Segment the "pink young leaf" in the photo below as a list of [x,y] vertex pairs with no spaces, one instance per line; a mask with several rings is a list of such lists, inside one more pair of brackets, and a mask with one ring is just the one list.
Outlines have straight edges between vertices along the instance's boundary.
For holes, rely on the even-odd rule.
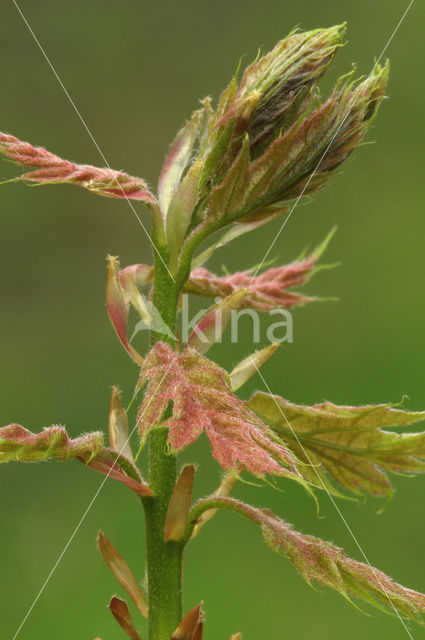
[[317,266],[317,262],[330,240],[334,232],[334,229],[319,247],[309,256],[299,261],[296,261],[284,266],[270,268],[259,275],[253,276],[253,269],[239,272],[226,276],[219,277],[202,267],[197,268],[191,272],[189,280],[185,286],[186,291],[209,297],[219,296],[224,297],[242,288],[247,290],[242,306],[264,311],[279,308],[289,308],[307,303],[316,299],[289,290],[296,286],[300,286],[306,283],[321,267]]
[[[130,307],[130,299],[128,293],[128,287],[125,289],[118,270],[118,263],[115,257],[110,256],[108,260],[108,265],[106,295],[107,311],[112,324],[121,342],[131,357],[140,365],[143,363],[143,358],[131,344],[127,337],[127,325]],[[127,272],[125,283],[130,284],[130,278],[131,272]]]
[[[169,429],[168,442],[172,452],[181,451],[195,441],[204,430],[210,441],[213,456],[224,469],[237,473],[241,467],[258,477],[270,474],[289,477],[303,483],[294,458],[288,449],[276,440],[269,428],[234,395],[230,387],[228,374],[220,367],[192,349],[187,348],[178,356],[166,343],[158,343],[147,355],[141,372],[140,385],[147,383],[147,389],[138,413],[138,420],[141,439],[143,443],[150,431],[158,426]],[[162,422],[165,411],[172,402],[172,417]]]
[[17,179],[34,182],[39,184],[56,183],[69,183],[78,185],[100,195],[115,198],[125,198],[144,201],[148,205],[158,211],[158,204],[156,199],[142,179],[131,176],[125,173],[107,168],[99,168],[89,165],[79,165],[63,159],[41,147],[36,147],[13,136],[0,132],[0,152],[17,164],[26,167],[34,167],[34,170],[24,174]]
[[195,511],[204,501],[206,506],[209,502],[212,508],[223,508],[232,510],[252,520],[261,527],[265,541],[274,550],[286,556],[309,585],[315,582],[334,589],[344,597],[350,601],[352,596],[359,598],[385,611],[391,612],[395,610],[400,614],[418,621],[422,620],[421,614],[425,613],[425,595],[419,592],[400,585],[381,571],[368,564],[349,558],[341,548],[331,543],[310,535],[306,535],[301,533],[267,509],[260,509],[231,498],[217,498],[200,500],[194,506]]

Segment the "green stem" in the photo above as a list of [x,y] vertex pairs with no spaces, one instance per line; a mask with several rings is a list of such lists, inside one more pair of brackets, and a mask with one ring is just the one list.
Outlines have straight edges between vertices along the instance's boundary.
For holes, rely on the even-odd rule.
[[[169,501],[175,485],[176,477],[176,456],[166,452],[167,430],[161,429],[151,433],[149,440],[149,484],[154,493],[154,497],[142,498],[145,514],[147,563],[149,603],[149,640],[168,640],[182,618],[182,567],[183,543],[164,542],[164,525]],[[155,262],[155,277],[153,297],[153,303],[173,334],[175,330],[179,287],[170,275],[162,261],[157,257]],[[152,331],[152,346],[160,340],[165,341],[174,346],[174,342],[170,337]]]

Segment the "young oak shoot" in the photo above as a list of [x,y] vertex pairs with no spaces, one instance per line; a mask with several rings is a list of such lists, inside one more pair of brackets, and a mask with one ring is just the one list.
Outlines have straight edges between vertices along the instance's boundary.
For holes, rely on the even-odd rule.
[[[112,389],[108,426],[110,446],[106,448],[101,430],[71,439],[62,427],[52,426],[35,435],[17,423],[0,428],[0,462],[76,459],[133,490],[144,507],[146,534],[146,591],[140,586],[141,568],[134,573],[102,532],[98,539],[99,550],[118,582],[137,607],[139,618],[135,624],[126,601],[114,595],[108,605],[119,626],[133,640],[202,640],[204,619],[202,602],[182,616],[182,564],[185,547],[219,509],[233,510],[258,524],[268,545],[286,556],[309,585],[316,582],[334,589],[348,600],[358,599],[418,621],[425,610],[425,595],[402,586],[378,570],[350,558],[336,545],[299,532],[277,515],[229,497],[244,472],[261,479],[295,480],[311,493],[325,490],[343,498],[347,493],[389,497],[394,492],[388,473],[414,474],[425,470],[425,432],[401,434],[394,430],[425,420],[425,412],[406,411],[387,405],[352,407],[326,403],[310,406],[295,405],[282,397],[259,392],[244,401],[235,393],[277,349],[273,343],[245,358],[229,373],[206,357],[207,350],[223,333],[233,310],[243,306],[261,311],[304,304],[317,298],[296,291],[322,267],[316,265],[331,236],[311,254],[257,274],[251,269],[220,277],[203,266],[218,248],[288,212],[292,201],[317,191],[362,141],[384,96],[390,66],[377,64],[367,78],[354,79],[353,72],[339,79],[328,97],[322,100],[317,85],[343,43],[345,25],[303,32],[294,30],[270,51],[233,77],[214,107],[206,97],[174,139],[160,174],[157,197],[142,180],[122,172],[71,162],[6,133],[0,133],[0,153],[29,171],[14,179],[41,184],[72,183],[104,196],[140,200],[150,209],[153,221],[154,265],[136,264],[120,269],[117,258],[108,257],[107,311],[120,341],[140,370],[135,392],[143,391],[135,425],[129,425],[117,388]],[[208,496],[192,504],[197,466],[188,464],[178,473],[177,457],[205,432],[209,440],[212,454],[225,473],[220,486]],[[203,316],[185,344],[177,346],[179,302],[183,292],[219,299]],[[143,354],[133,346],[128,327],[133,312],[151,335],[151,351]],[[137,429],[139,451],[147,450],[150,477],[144,481],[128,439]],[[223,231],[201,249],[199,245],[217,231]],[[147,630],[137,631],[147,617]],[[241,640],[239,632],[231,640]]]

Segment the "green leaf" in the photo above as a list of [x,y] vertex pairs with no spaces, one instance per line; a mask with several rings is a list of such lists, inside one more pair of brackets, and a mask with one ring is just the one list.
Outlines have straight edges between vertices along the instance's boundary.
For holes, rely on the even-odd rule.
[[159,203],[164,216],[166,217],[171,200],[180,183],[185,170],[189,163],[200,125],[202,112],[199,110],[193,113],[191,118],[183,128],[178,133],[172,144],[163,166],[158,185]]
[[199,182],[203,166],[203,161],[197,161],[191,167],[173,196],[170,203],[166,223],[166,232],[167,244],[169,249],[171,270],[175,272],[177,265],[179,252],[184,240],[191,221],[192,214],[199,197]]
[[378,496],[391,496],[394,491],[386,472],[403,473],[425,472],[425,432],[403,434],[383,430],[382,427],[403,427],[425,420],[425,412],[411,412],[397,409],[387,404],[362,406],[358,407],[340,406],[327,402],[309,407],[294,404],[280,397],[257,391],[247,402],[247,406],[266,422],[281,439],[305,465],[302,469],[306,479],[333,492],[329,476],[339,483],[344,489],[356,494],[366,493]]
[[35,434],[18,424],[11,424],[0,429],[0,463],[12,461],[33,462],[56,458],[62,461],[77,459],[81,462],[106,476],[119,481],[140,495],[153,495],[151,490],[143,480],[139,472],[132,462],[114,451],[103,446],[103,432],[92,432],[71,440],[63,427],[55,426],[44,429],[42,432]]
[[80,457],[85,459],[87,463],[94,459],[103,450],[103,432],[93,432],[71,440],[63,427],[55,426],[45,429],[36,435],[17,423],[0,428],[0,462],[18,461],[27,462],[34,462],[54,458],[58,458],[63,461]]

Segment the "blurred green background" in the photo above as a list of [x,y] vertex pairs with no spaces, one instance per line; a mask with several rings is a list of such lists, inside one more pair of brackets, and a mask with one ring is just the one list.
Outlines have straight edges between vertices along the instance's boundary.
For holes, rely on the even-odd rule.
[[[345,404],[398,401],[407,393],[406,408],[425,409],[424,275],[423,146],[423,30],[425,6],[416,1],[389,47],[391,71],[388,95],[365,147],[358,150],[329,185],[308,206],[297,208],[271,253],[283,262],[295,258],[305,246],[317,244],[335,223],[340,228],[325,256],[325,262],[342,261],[339,268],[319,274],[305,289],[309,293],[340,298],[339,302],[318,303],[294,311],[294,344],[283,346],[263,370],[272,390],[296,402],[312,403],[326,399]],[[405,10],[407,2],[385,0],[277,2],[273,0],[193,1],[168,2],[77,0],[67,3],[21,0],[21,8],[112,167],[145,177],[153,185],[172,137],[203,95],[219,96],[241,56],[246,64],[254,58],[260,45],[266,51],[295,25],[311,28],[348,21],[348,45],[340,51],[324,83],[325,89],[355,61],[361,73],[368,73]],[[105,425],[111,384],[119,385],[129,401],[137,373],[109,326],[104,303],[105,255],[119,255],[122,265],[151,261],[149,243],[127,203],[99,198],[73,187],[32,188],[11,184],[1,187],[0,284],[0,318],[1,388],[0,425],[16,421],[36,431],[53,423],[66,424],[72,436]],[[398,620],[369,609],[370,616],[362,615],[331,590],[312,591],[285,560],[267,550],[256,527],[228,513],[219,514],[187,550],[185,565],[185,611],[203,598],[207,612],[205,639],[224,639],[240,629],[245,640],[406,638],[407,633]],[[35,465],[6,465],[0,470],[1,548],[0,598],[2,639],[12,637],[103,478],[75,462],[63,465],[54,462]],[[67,638],[112,640],[125,637],[105,607],[117,586],[97,552],[94,538],[100,526],[142,578],[144,570],[143,514],[136,498],[124,488],[108,480],[18,637],[22,640]],[[2,6],[0,128],[76,161],[102,165],[101,158],[11,1]],[[398,493],[381,516],[376,513],[382,503],[371,499],[362,505],[342,501],[339,506],[371,563],[412,588],[425,591],[424,508],[425,478],[394,478]],[[258,505],[268,506],[302,530],[334,541],[360,560],[359,551],[326,495],[321,495],[321,519],[317,518],[313,501],[289,482],[280,482],[283,492],[241,484],[235,494]],[[221,250],[211,262],[211,267],[246,268],[259,261],[280,227],[279,220]],[[204,438],[183,457],[201,462],[197,495],[213,490],[220,476]],[[250,351],[248,321],[240,344],[230,346],[228,337],[211,354],[229,368]],[[0,177],[15,176],[16,168],[3,161]],[[412,624],[410,637],[424,637],[424,630]],[[253,379],[242,394],[261,387],[261,380]],[[148,228],[149,215],[136,205]]]

